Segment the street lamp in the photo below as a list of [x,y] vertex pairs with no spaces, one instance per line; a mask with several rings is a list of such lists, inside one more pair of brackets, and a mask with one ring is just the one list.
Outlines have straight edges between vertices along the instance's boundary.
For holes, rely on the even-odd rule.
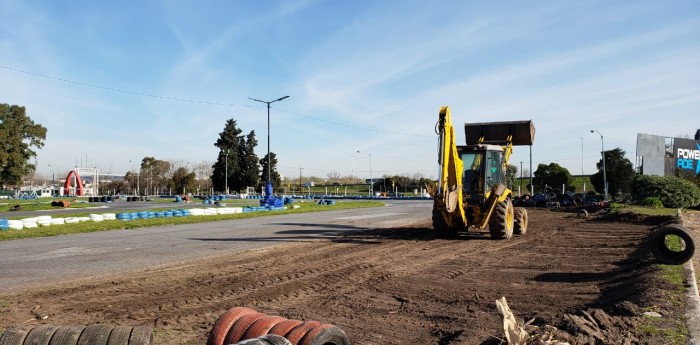
[[267,138],[268,154],[267,152],[268,158],[268,172],[266,188],[265,189],[267,194],[266,197],[272,197],[272,188],[270,180],[271,176],[271,168],[270,145],[270,104],[275,102],[284,100],[290,96],[285,96],[272,101],[264,101],[248,97],[250,99],[259,102],[267,104],[267,126],[268,132]]
[[[371,198],[373,189],[372,168],[371,157],[371,153],[367,152],[369,157],[370,176],[370,180],[369,195]],[[359,154],[361,151],[358,150],[357,153]]]
[[598,130],[591,130],[591,134],[595,132],[599,134],[601,139],[601,146],[602,152],[601,150],[603,164],[603,168],[604,186],[604,200],[608,200],[608,187],[606,174],[605,159],[605,154],[603,136]]

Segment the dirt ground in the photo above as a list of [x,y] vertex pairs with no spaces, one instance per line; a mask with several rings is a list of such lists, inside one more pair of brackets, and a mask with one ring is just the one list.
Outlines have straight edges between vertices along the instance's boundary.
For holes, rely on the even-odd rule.
[[[25,322],[29,324],[48,323],[56,325],[106,323],[125,325],[150,325],[156,329],[156,344],[204,344],[211,326],[224,311],[234,306],[244,306],[269,314],[304,320],[317,320],[337,325],[344,330],[354,344],[498,344],[504,336],[501,319],[494,302],[504,295],[517,318],[532,319],[537,333],[552,332],[557,339],[579,344],[665,343],[663,339],[644,333],[642,311],[658,311],[670,322],[682,312],[682,305],[668,301],[665,284],[660,282],[651,256],[643,244],[653,223],[665,220],[629,217],[622,222],[592,215],[587,219],[576,219],[575,214],[530,209],[530,227],[527,234],[507,241],[491,240],[485,232],[470,233],[458,239],[436,239],[428,222],[405,228],[370,230],[328,240],[288,244],[152,269],[121,276],[101,277],[23,293],[0,296],[0,329]],[[49,315],[47,320],[35,321],[36,313]]]

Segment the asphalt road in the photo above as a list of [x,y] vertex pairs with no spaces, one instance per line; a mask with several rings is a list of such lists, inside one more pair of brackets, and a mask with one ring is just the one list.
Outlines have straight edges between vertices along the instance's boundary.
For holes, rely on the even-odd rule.
[[46,287],[59,282],[116,273],[120,273],[199,258],[252,249],[288,242],[295,242],[326,237],[334,237],[347,232],[404,225],[430,218],[432,202],[419,200],[401,201],[391,200],[383,207],[328,211],[323,212],[270,216],[226,221],[99,232],[50,237],[6,241],[0,242],[0,292],[13,292],[38,287]]

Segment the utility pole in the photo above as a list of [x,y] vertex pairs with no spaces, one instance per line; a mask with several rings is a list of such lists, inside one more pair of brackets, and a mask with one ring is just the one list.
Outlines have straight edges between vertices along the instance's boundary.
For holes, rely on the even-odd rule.
[[523,172],[522,168],[523,162],[524,161],[520,161],[520,176],[521,174],[520,179],[520,189],[522,189]]
[[302,193],[302,172],[303,168],[300,167],[299,170],[300,174],[299,175],[299,180],[300,192],[300,196]]

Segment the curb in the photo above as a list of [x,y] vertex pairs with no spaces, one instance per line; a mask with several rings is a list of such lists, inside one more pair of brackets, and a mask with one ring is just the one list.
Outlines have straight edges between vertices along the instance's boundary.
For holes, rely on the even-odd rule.
[[[686,280],[689,284],[689,288],[686,292],[687,302],[686,318],[687,316],[686,324],[688,328],[688,336],[689,334],[688,344],[699,344],[700,338],[700,295],[697,284],[696,276],[693,265],[693,260],[691,259],[684,264],[684,271]],[[684,221],[681,210],[677,210],[680,225],[684,226]]]

